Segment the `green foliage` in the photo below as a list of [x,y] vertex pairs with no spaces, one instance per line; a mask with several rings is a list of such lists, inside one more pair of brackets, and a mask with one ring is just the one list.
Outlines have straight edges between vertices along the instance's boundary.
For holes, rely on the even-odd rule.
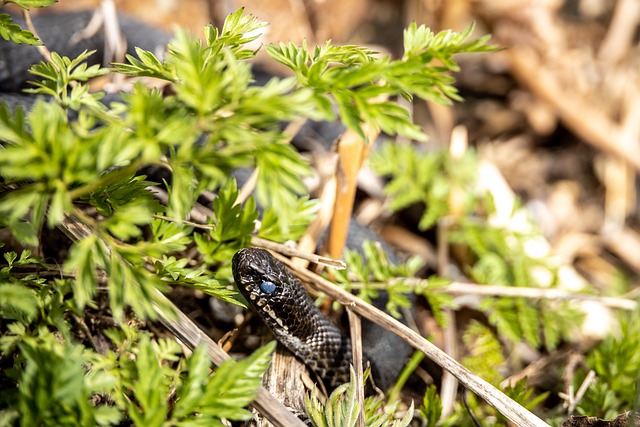
[[4,40],[8,41],[10,40],[15,43],[24,43],[30,45],[39,46],[43,44],[34,34],[29,31],[21,29],[19,25],[15,24],[8,14],[0,14],[0,35]]
[[407,29],[404,30],[404,44],[405,58],[417,56],[425,56],[424,61],[428,63],[435,59],[441,62],[448,70],[459,71],[457,64],[452,60],[452,56],[459,53],[480,52],[488,52],[497,50],[496,46],[488,44],[490,36],[486,35],[479,39],[470,41],[468,39],[475,28],[475,23],[469,24],[461,33],[457,33],[451,30],[444,30],[436,34],[432,32],[429,28],[423,25],[417,26],[416,22],[412,22]]
[[226,187],[222,188],[212,205],[216,217],[211,220],[212,227],[207,235],[195,235],[195,241],[199,250],[205,257],[206,263],[211,263],[229,261],[235,252],[248,245],[255,227],[254,222],[258,216],[255,210],[255,204],[251,196],[245,204],[245,208],[236,203],[238,192],[235,180],[231,180]]
[[[534,396],[534,389],[527,387],[527,378],[522,378],[514,386],[508,386],[503,390],[505,394],[525,408],[531,411],[548,398],[550,392],[544,392]],[[506,426],[511,424],[502,414],[498,413],[496,415],[499,422],[503,422]]]
[[87,66],[85,60],[96,51],[85,51],[76,58],[71,59],[66,56],[62,57],[55,52],[51,52],[51,62],[42,62],[33,66],[30,70],[31,74],[44,79],[40,81],[30,82],[37,88],[25,90],[28,92],[52,96],[63,108],[69,107],[75,110],[79,109],[81,105],[97,108],[105,108],[98,102],[102,94],[89,94],[89,87],[85,85],[78,85],[77,82],[86,82],[91,79],[109,73],[108,69],[102,68],[98,65]]
[[[49,331],[42,329],[37,337],[24,336],[19,346],[20,353],[25,360],[25,366],[19,380],[17,408],[20,415],[20,424],[25,426],[32,425],[59,426],[94,425],[103,425],[110,420],[119,418],[112,408],[104,407],[96,412],[89,402],[92,390],[89,386],[90,379],[86,378],[86,371],[83,365],[89,361],[88,355],[81,346],[60,344]],[[98,387],[103,384],[92,384]]]
[[[502,347],[498,339],[489,328],[474,320],[466,330],[463,336],[463,340],[468,349],[470,355],[464,358],[462,362],[469,370],[478,374],[498,388],[504,377],[504,370],[507,361],[503,353]],[[526,378],[517,382],[513,387],[508,386],[503,390],[505,394],[526,408],[531,410],[548,397],[548,391],[534,396],[534,390],[526,386]],[[509,421],[499,413],[487,408],[484,403],[478,410],[493,412],[497,418],[496,425],[505,426],[509,425]]]
[[347,270],[336,270],[331,272],[333,280],[348,291],[357,290],[359,297],[368,302],[377,298],[382,290],[387,293],[388,299],[385,309],[395,317],[400,317],[399,307],[411,307],[411,300],[408,295],[412,293],[423,296],[428,302],[435,318],[441,326],[445,326],[446,322],[443,309],[452,306],[452,297],[446,293],[438,292],[438,288],[446,287],[451,281],[439,277],[433,276],[427,280],[416,281],[412,279],[424,263],[418,256],[411,257],[402,263],[395,264],[389,260],[388,256],[382,248],[374,242],[365,241],[362,248],[362,255],[356,250],[346,250],[344,257],[347,266]]
[[464,210],[461,214],[470,214],[476,208],[478,200],[473,191],[477,174],[478,163],[475,155],[469,150],[461,159],[453,159],[446,150],[440,150],[429,152],[421,152],[410,145],[398,145],[390,142],[386,142],[370,156],[370,165],[374,171],[383,176],[390,176],[391,180],[385,187],[385,193],[391,198],[389,208],[394,212],[418,203],[424,204],[425,209],[419,223],[420,229],[425,230],[432,227],[436,221],[449,213],[449,196],[453,190],[462,191]]
[[472,321],[470,325],[465,331],[463,337],[464,344],[469,348],[470,355],[466,357],[462,360],[463,365],[473,372],[478,373],[484,379],[493,385],[497,387],[504,378],[499,369],[505,365],[505,360],[500,343],[489,328],[476,321]]
[[426,26],[413,23],[404,32],[405,53],[401,60],[393,60],[368,49],[356,46],[335,46],[328,42],[323,46],[318,46],[310,52],[305,42],[299,47],[292,43],[267,46],[269,55],[294,71],[301,86],[313,89],[313,99],[317,108],[327,116],[333,118],[332,104],[336,102],[341,119],[345,126],[365,139],[362,125],[366,123],[389,134],[401,134],[417,140],[425,140],[426,136],[412,121],[407,110],[386,99],[400,95],[410,100],[414,96],[446,104],[452,99],[460,99],[452,84],[454,79],[446,73],[458,69],[452,58],[455,54],[495,50],[488,43],[488,37],[465,43],[473,28],[472,24],[462,33],[458,34],[451,31],[445,31],[434,35]]
[[420,414],[426,420],[426,427],[436,427],[441,418],[442,408],[442,403],[440,397],[437,392],[437,387],[430,385],[427,389],[424,396],[422,405],[419,410]]
[[[197,413],[206,418],[212,419],[247,420],[251,418],[251,412],[243,408],[254,400],[262,381],[262,375],[269,365],[271,354],[275,348],[275,342],[271,342],[255,352],[244,360],[237,362],[229,360],[220,365],[213,378],[209,379],[209,360],[204,348],[199,348],[189,359],[187,369],[189,375],[186,380],[177,391],[177,403],[174,409],[173,417],[178,419],[182,418],[186,420],[193,419],[193,414]],[[197,420],[197,425],[205,425],[206,420]]]
[[0,268],[0,317],[4,319],[19,320],[26,322],[33,320],[37,314],[37,298],[34,290],[29,288],[24,284],[34,281],[36,285],[40,282],[35,275],[19,279],[9,274],[14,266],[35,265],[40,263],[39,259],[32,258],[30,250],[24,250],[18,259],[16,252],[7,252],[3,254],[7,265]]
[[[356,390],[353,385],[355,373],[351,368],[351,382],[342,385],[332,392],[328,399],[324,404],[313,394],[308,395],[306,401],[306,408],[313,426],[318,427],[354,427],[357,423],[357,419],[360,408],[356,395]],[[413,417],[413,402],[400,419],[398,412],[398,402],[387,404],[378,396],[370,396],[365,399],[364,406],[364,422],[367,427],[379,427],[383,426],[396,427],[405,427],[409,425]],[[365,372],[365,377],[369,374]]]
[[[167,212],[172,218],[183,219],[192,208],[200,191],[206,188],[216,190],[227,183],[230,171],[236,167],[253,165],[259,168],[257,196],[271,207],[266,218],[272,234],[288,237],[290,224],[298,234],[312,215],[297,199],[296,193],[305,191],[299,178],[310,171],[305,162],[284,140],[278,126],[279,120],[296,118],[312,111],[303,91],[290,92],[294,80],[273,79],[265,88],[248,87],[251,78],[248,64],[242,60],[252,55],[241,47],[252,38],[241,32],[257,29],[261,24],[239,12],[230,16],[221,34],[211,28],[206,29],[207,46],[183,32],[178,35],[163,66],[168,80],[174,82],[177,95],[162,98],[159,92],[138,85],[110,110],[100,103],[101,93],[89,94],[86,80],[109,71],[84,64],[89,51],[72,60],[52,54],[52,63],[42,63],[33,67],[31,72],[42,79],[32,92],[52,96],[54,103],[38,102],[28,114],[19,109],[12,116],[4,105],[0,105],[0,137],[5,146],[0,163],[0,174],[7,184],[19,183],[19,189],[0,198],[2,221],[23,243],[36,244],[42,226],[54,227],[71,214],[79,218],[94,232],[72,246],[64,269],[78,279],[73,282],[75,307],[81,309],[94,298],[97,285],[96,268],[107,271],[111,307],[116,318],[121,318],[125,306],[130,306],[141,316],[155,318],[155,310],[152,306],[154,291],[166,289],[166,284],[192,286],[225,300],[235,301],[235,292],[225,290],[226,282],[215,281],[205,269],[181,264],[171,254],[185,249],[193,243],[189,231],[173,226],[173,235],[148,241],[144,231],[150,225],[154,231],[168,230],[161,219],[151,224],[152,215]],[[214,204],[215,219],[208,237],[196,236],[197,247],[208,263],[228,262],[233,252],[247,245],[257,216],[252,198],[242,207],[234,205],[238,194],[234,187],[221,188]],[[148,165],[171,168],[172,180],[168,185],[169,201],[165,208],[156,201],[149,187],[152,183],[134,175],[139,168]],[[215,87],[194,86],[193,75],[210,70],[216,75],[213,80],[200,80],[201,84]],[[89,219],[79,208],[82,204],[93,206],[101,216]],[[68,108],[79,110],[78,121],[68,121]],[[142,71],[123,65],[119,67],[130,74],[143,75]],[[145,266],[153,262],[157,274],[151,274]],[[145,53],[143,57],[149,64],[153,54]],[[227,270],[219,277],[228,279],[231,273]]]
[[[640,355],[638,351],[640,344],[640,317],[637,312],[625,314],[620,316],[620,332],[615,336],[608,336],[593,349],[587,356],[587,366],[597,374],[597,380],[587,391],[584,397],[577,406],[578,413],[608,419],[626,410],[636,409],[639,405],[637,392],[640,379]],[[584,377],[577,375],[575,387],[577,388]]]
[[[41,46],[42,42],[30,31],[24,30],[18,25],[14,23],[11,17],[7,14],[0,14],[0,36],[7,41],[11,40],[14,43],[20,44],[22,43],[35,46]],[[9,3],[13,3],[25,9],[32,7],[42,7],[49,6],[55,3],[58,0],[2,0],[0,3],[0,8]]]
[[445,308],[454,308],[453,298],[444,292],[438,291],[450,284],[451,280],[434,275],[425,280],[422,280],[415,284],[413,290],[416,294],[424,297],[427,301],[434,317],[440,326],[444,328],[447,324],[447,318],[444,311]]
[[[245,61],[256,53],[243,47],[256,36],[247,36],[246,32],[259,30],[263,25],[254,18],[242,15],[241,9],[228,17],[221,32],[210,26],[205,29],[205,43],[183,31],[178,32],[177,37],[170,45],[165,60],[161,63],[152,53],[137,49],[138,59],[128,55],[129,64],[115,64],[116,71],[134,76],[151,76],[172,82],[177,96],[165,97],[164,103],[157,93],[140,88],[127,101],[135,109],[134,124],[145,128],[145,134],[161,133],[179,146],[166,147],[172,151],[169,163],[173,173],[173,186],[168,211],[178,217],[184,217],[186,207],[193,203],[198,188],[219,186],[226,182],[231,170],[240,167],[257,166],[259,170],[256,195],[261,204],[271,206],[276,213],[282,229],[286,230],[293,218],[291,209],[297,203],[298,195],[306,192],[300,178],[310,173],[309,167],[295,150],[286,143],[286,139],[278,127],[280,121],[308,117],[321,118],[310,101],[311,91],[303,89],[293,90],[296,80],[274,78],[263,87],[250,86],[252,78],[249,63]],[[200,137],[205,137],[204,143],[194,143]]]
[[[455,242],[466,244],[477,259],[469,269],[470,276],[479,283],[507,286],[517,286],[530,287],[555,285],[556,269],[548,259],[529,256],[526,252],[525,244],[530,239],[539,237],[535,234],[525,234],[506,229],[493,227],[479,221],[462,221],[459,229],[452,233],[451,239]],[[568,302],[543,300],[533,302],[523,298],[497,298],[484,300],[480,307],[488,313],[489,321],[497,327],[500,334],[513,341],[523,340],[536,347],[542,345],[551,350],[556,348],[561,339],[571,338],[576,324],[580,324],[583,314]],[[552,283],[540,283],[533,275],[537,273],[546,272]]]
[[[548,259],[531,257],[525,250],[525,243],[531,239],[540,237],[536,230],[526,234],[492,226],[482,217],[494,211],[493,200],[485,194],[478,194],[476,180],[479,165],[473,152],[467,152],[463,157],[455,159],[446,151],[420,152],[411,145],[395,145],[388,143],[370,157],[371,167],[380,174],[390,176],[390,180],[384,191],[390,196],[389,208],[396,211],[418,204],[424,205],[424,211],[418,227],[425,230],[433,226],[440,219],[450,214],[451,193],[456,192],[456,202],[462,208],[453,219],[449,236],[452,242],[467,246],[473,257],[472,264],[467,267],[468,274],[475,282],[494,285],[532,287],[539,286],[555,285],[556,269]],[[542,345],[549,349],[554,349],[562,339],[571,337],[574,326],[580,322],[581,314],[570,303],[544,300],[535,302],[519,298],[483,299],[481,307],[501,334],[514,342],[523,340],[535,347]],[[549,283],[540,283],[534,276],[536,269],[538,273],[545,271],[551,279]],[[419,285],[416,290],[428,298],[434,297],[428,286]],[[428,283],[438,284],[438,278],[431,278]],[[437,300],[433,300],[436,306],[441,306]]]
[[4,415],[19,420],[19,425],[69,426],[84,425],[111,425],[120,423],[126,415],[137,426],[189,426],[212,425],[222,426],[221,419],[244,420],[251,418],[251,413],[245,408],[256,396],[262,376],[268,365],[275,343],[263,347],[245,359],[237,362],[230,360],[224,363],[211,375],[210,361],[204,347],[197,348],[191,356],[184,356],[180,346],[173,340],[152,340],[149,335],[127,326],[103,331],[113,349],[100,353],[80,345],[61,340],[43,326],[27,331],[15,322],[8,327],[15,338],[19,338],[19,345],[11,347],[7,346],[8,336],[2,338],[2,359],[14,356],[23,361],[19,368],[5,374],[20,384],[14,389],[4,390],[1,395],[5,407]]
[[288,225],[287,229],[283,230],[276,211],[270,207],[266,207],[262,216],[260,223],[260,228],[257,235],[262,238],[279,242],[284,242],[288,240],[298,241],[307,230],[309,225],[313,220],[319,208],[319,201],[315,199],[310,199],[306,196],[298,199],[293,209],[292,221]]
[[[459,34],[446,32],[435,35],[423,26],[411,25],[405,33],[405,56],[397,62],[360,47],[325,45],[310,54],[306,46],[283,45],[266,49],[274,58],[290,66],[297,77],[272,79],[263,87],[252,86],[251,60],[257,53],[248,47],[264,24],[240,10],[228,16],[221,30],[206,26],[203,40],[179,30],[163,60],[141,49],[111,70],[86,64],[90,51],[71,59],[52,52],[51,61],[34,65],[30,70],[37,80],[29,92],[43,96],[29,112],[0,105],[0,176],[3,188],[0,198],[0,226],[22,244],[41,248],[43,227],[74,228],[83,237],[58,254],[60,266],[46,264],[26,251],[5,253],[0,270],[0,313],[7,324],[0,339],[2,369],[2,420],[21,425],[113,425],[128,421],[136,425],[222,425],[221,419],[245,420],[251,415],[243,408],[253,399],[273,345],[261,350],[242,362],[225,362],[211,377],[205,350],[197,349],[187,358],[173,340],[157,340],[126,324],[156,317],[156,310],[171,311],[157,296],[172,286],[190,287],[237,305],[236,292],[228,288],[230,255],[248,244],[253,233],[279,241],[298,238],[316,213],[317,202],[308,200],[302,178],[312,173],[308,164],[291,145],[281,129],[282,122],[302,119],[335,119],[335,109],[347,127],[360,133],[365,124],[418,139],[426,137],[392,98],[417,96],[442,102],[458,98],[448,72],[456,70],[453,54],[491,50],[486,38],[467,43],[472,27]],[[362,282],[361,296],[370,300],[384,287],[390,294],[389,310],[397,316],[399,307],[408,305],[409,284],[396,278],[412,276],[420,265],[416,257],[396,267],[377,246],[367,244],[364,258],[350,252],[351,275]],[[159,78],[171,86],[166,93],[137,84],[112,105],[103,104],[103,92],[89,92],[88,80],[111,72]],[[354,390],[346,386],[324,407],[314,402],[316,419],[336,425],[337,419],[354,420]],[[408,425],[414,407],[401,419],[392,420],[398,405],[368,398],[365,408],[368,426]],[[258,210],[252,197],[239,206],[237,185],[229,174],[236,168],[257,168],[256,200],[266,209],[257,228]],[[99,331],[100,353],[83,318],[85,310],[97,309],[107,297],[113,329]],[[217,193],[206,232],[194,232],[196,224],[186,222],[202,191]],[[11,22],[7,15],[0,15],[0,33],[4,39],[36,45],[37,39]],[[170,180],[155,184],[139,175],[141,168],[169,170]],[[15,0],[22,8],[49,5],[52,0]],[[164,185],[169,198],[163,205],[155,198],[155,185]]]
[[0,6],[9,3],[13,3],[23,8],[23,9],[27,9],[31,7],[36,7],[36,8],[49,6],[54,4],[59,0],[4,0]]
[[387,291],[389,298],[386,308],[388,312],[396,317],[400,317],[399,307],[409,307],[411,303],[407,296],[412,287],[402,278],[411,278],[422,265],[421,259],[416,256],[410,258],[404,263],[397,265],[391,262],[383,249],[374,242],[366,241],[362,246],[363,256],[357,250],[347,250],[344,256],[348,269],[331,271],[337,283],[351,292],[356,281],[358,288],[358,296],[368,302],[377,298],[381,290]]
[[[57,278],[50,282],[37,273],[44,272],[49,272],[51,267],[43,263],[41,259],[31,256],[30,250],[23,250],[19,258],[15,252],[4,252],[3,257],[7,264],[0,267],[0,316],[9,323],[9,329],[25,331],[40,324],[46,324],[55,329],[57,333],[66,339],[70,339],[71,335],[70,326],[67,319],[69,315],[76,313],[74,305],[70,300],[72,283],[69,279]],[[11,352],[20,342],[17,336],[9,334],[0,336],[0,351],[5,354]],[[60,276],[60,271],[53,270],[55,275]]]

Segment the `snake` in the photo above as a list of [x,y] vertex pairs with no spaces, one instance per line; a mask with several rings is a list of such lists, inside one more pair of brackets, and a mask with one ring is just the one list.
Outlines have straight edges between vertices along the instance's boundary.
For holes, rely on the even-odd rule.
[[289,272],[284,264],[278,260],[266,250],[258,248],[245,248],[237,252],[232,259],[233,276],[239,291],[281,343],[308,367],[323,383],[327,390],[333,390],[338,386],[349,381],[350,365],[352,358],[351,344],[349,338],[318,309],[300,281]]

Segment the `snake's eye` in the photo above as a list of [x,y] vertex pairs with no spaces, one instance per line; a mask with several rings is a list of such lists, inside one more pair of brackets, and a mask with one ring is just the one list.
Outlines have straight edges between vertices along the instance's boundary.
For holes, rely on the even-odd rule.
[[274,283],[267,281],[263,281],[259,286],[260,290],[266,294],[271,294],[276,290],[276,286]]

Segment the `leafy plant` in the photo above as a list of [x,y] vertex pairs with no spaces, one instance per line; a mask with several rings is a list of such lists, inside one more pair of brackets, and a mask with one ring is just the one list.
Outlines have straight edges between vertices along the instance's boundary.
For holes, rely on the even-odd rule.
[[32,67],[30,73],[44,80],[31,82],[37,88],[24,90],[27,92],[43,94],[52,96],[58,104],[64,108],[69,107],[77,111],[81,105],[88,107],[105,109],[98,101],[102,94],[90,94],[88,86],[74,84],[80,82],[85,82],[108,73],[108,69],[102,68],[98,65],[87,66],[85,60],[96,51],[85,51],[73,60],[66,57],[62,57],[55,52],[51,52],[51,62],[43,62]]
[[415,204],[423,204],[425,208],[418,225],[421,230],[426,230],[432,227],[437,220],[447,215],[450,209],[449,196],[454,188],[461,191],[463,195],[463,210],[459,213],[464,216],[473,213],[478,206],[478,198],[474,190],[476,181],[478,162],[472,151],[467,151],[461,159],[455,159],[445,150],[440,149],[427,152],[422,152],[410,145],[397,145],[386,141],[378,150],[373,152],[369,160],[370,167],[380,175],[391,177],[385,188],[385,193],[390,197],[389,208],[393,211],[398,211]]
[[[477,258],[469,270],[470,276],[479,283],[507,286],[555,286],[556,268],[549,259],[529,256],[525,249],[526,242],[534,236],[502,228],[498,228],[476,221],[462,221],[458,230],[453,232],[451,238],[454,242],[466,244]],[[536,347],[542,345],[551,350],[555,349],[560,341],[571,337],[575,327],[584,316],[576,307],[567,302],[548,300],[542,300],[533,302],[520,298],[498,298],[483,300],[481,307],[488,315],[489,321],[497,327],[499,332],[512,341],[523,340]],[[546,276],[551,278],[551,283],[542,283],[536,278],[535,273],[540,277],[540,272],[547,272]]]
[[[637,391],[640,380],[640,356],[637,351],[640,338],[640,320],[636,312],[620,316],[620,329],[619,334],[607,337],[588,354],[586,363],[589,368],[594,370],[597,375],[597,380],[589,389],[577,407],[578,413],[608,419],[623,411],[637,408],[639,404]],[[577,376],[576,381],[581,381],[584,376]]]
[[[126,421],[138,425],[222,425],[221,419],[244,420],[250,416],[244,408],[254,397],[273,345],[259,350],[244,361],[223,363],[211,377],[208,359],[201,348],[186,357],[174,341],[159,339],[139,330],[144,321],[171,311],[157,296],[175,286],[190,287],[227,302],[238,303],[236,292],[228,288],[230,255],[247,244],[253,233],[281,241],[298,238],[315,213],[315,202],[308,200],[302,179],[312,171],[304,159],[289,145],[280,123],[301,118],[335,119],[334,105],[342,122],[359,133],[364,124],[423,140],[424,135],[392,98],[417,96],[442,102],[458,98],[447,71],[457,69],[452,54],[490,50],[486,38],[467,42],[472,26],[460,34],[449,32],[434,34],[425,27],[413,25],[405,32],[405,56],[396,61],[355,46],[323,46],[309,52],[306,46],[283,45],[267,47],[268,54],[291,67],[297,77],[272,79],[263,87],[253,86],[249,61],[257,53],[246,46],[264,25],[240,10],[228,16],[221,30],[206,26],[204,41],[179,30],[162,61],[143,49],[112,69],[85,65],[91,51],[72,59],[52,52],[51,63],[39,63],[30,70],[37,80],[30,92],[42,96],[29,112],[0,105],[0,179],[0,226],[26,249],[5,253],[0,272],[0,312],[3,318],[1,343],[2,420],[15,425],[111,425]],[[103,92],[89,92],[88,80],[111,72],[162,79],[172,88],[167,95],[138,83],[117,102],[105,105]],[[418,265],[416,258],[398,267],[391,265],[377,247],[366,245],[367,265],[350,255],[363,282],[413,274]],[[64,248],[47,247],[57,263],[48,265],[25,248],[47,246],[46,231],[53,228],[83,230]],[[239,192],[230,172],[239,167],[257,168],[256,196],[238,205]],[[216,194],[208,220],[200,224],[184,221],[198,206],[198,197],[205,190]],[[371,425],[385,425],[396,408],[371,399],[366,407]],[[4,15],[0,15],[0,35],[17,42],[38,43]],[[345,410],[352,415],[352,392],[346,387],[325,410],[316,405],[318,417]],[[85,313],[99,310],[111,326],[93,332],[85,322]],[[390,310],[407,304],[405,285],[397,281],[391,288]],[[51,0],[15,0],[22,7],[46,6]],[[155,175],[168,171],[166,181],[140,175],[143,169]],[[362,296],[373,296],[377,290],[365,284]],[[412,410],[395,423],[407,425]],[[260,227],[258,203],[265,206]],[[166,190],[167,200],[160,203],[157,195]],[[93,340],[94,333],[99,335],[101,349]]]
[[[535,229],[529,234],[516,232],[506,228],[492,226],[486,217],[494,211],[493,200],[487,195],[477,190],[478,161],[472,151],[468,151],[463,157],[454,159],[445,149],[422,153],[412,145],[394,145],[386,142],[371,158],[371,167],[379,173],[391,177],[384,190],[390,197],[389,208],[395,212],[413,205],[424,205],[424,210],[418,226],[425,231],[441,218],[448,216],[452,222],[448,236],[451,242],[467,247],[471,260],[466,272],[477,283],[495,285],[533,287],[555,285],[556,268],[549,259],[530,256],[525,249],[526,241],[540,235]],[[582,314],[569,303],[554,301],[539,301],[534,304],[522,298],[485,298],[480,306],[490,320],[507,339],[515,342],[523,340],[535,347],[542,345],[553,350],[563,338],[570,338],[575,324],[579,324]],[[460,196],[456,199],[461,205],[455,216],[450,216],[451,204],[450,196],[454,190]],[[546,276],[552,278],[546,283],[540,283],[534,273],[546,272]],[[429,287],[419,286],[420,290],[427,291]]]
[[[15,24],[8,14],[0,14],[0,35],[4,40],[11,41],[18,44],[23,43],[30,45],[39,46],[43,43],[30,31],[22,29],[19,25]],[[9,3],[13,3],[24,9],[27,9],[31,7],[36,7],[36,8],[49,6],[55,3],[58,0],[2,0],[0,3],[0,8]]]
[[426,427],[436,427],[441,418],[442,410],[442,403],[440,397],[437,393],[437,389],[434,385],[430,385],[425,392],[422,405],[419,410],[421,415],[426,420]]
[[[356,427],[358,415],[360,411],[360,406],[357,400],[356,391],[354,384],[355,371],[351,368],[351,381],[334,390],[324,404],[313,394],[307,395],[306,406],[312,424],[316,427]],[[379,427],[383,426],[396,427],[405,427],[409,425],[413,417],[413,401],[402,418],[397,417],[398,401],[388,405],[378,396],[366,397],[364,404],[364,422],[367,427]]]
[[457,70],[457,65],[452,58],[455,54],[496,50],[494,46],[488,44],[489,37],[467,41],[475,25],[469,25],[461,34],[448,30],[435,34],[426,26],[413,23],[404,32],[404,56],[399,60],[391,60],[368,49],[356,46],[333,46],[329,41],[322,47],[318,46],[310,53],[305,43],[299,47],[291,43],[268,46],[267,51],[272,57],[294,71],[300,84],[313,90],[313,99],[318,109],[330,120],[334,120],[333,103],[337,103],[341,120],[346,126],[366,140],[362,125],[366,123],[389,134],[401,134],[417,140],[423,140],[427,137],[410,119],[408,111],[385,98],[401,95],[409,100],[414,96],[447,104],[452,99],[460,99],[452,84],[454,79],[445,72]]
[[482,372],[484,379],[495,386],[499,385],[503,378],[500,369],[504,367],[505,362],[505,358],[502,352],[502,348],[496,336],[492,333],[490,329],[475,320],[470,325],[465,331],[463,337],[464,344],[469,348],[470,355],[463,359],[462,363],[473,372]]
[[411,303],[407,296],[412,288],[401,278],[409,278],[415,275],[416,271],[422,266],[422,260],[418,257],[412,257],[402,264],[394,264],[389,260],[388,256],[380,246],[373,242],[365,241],[362,248],[362,255],[356,250],[346,250],[344,258],[349,269],[332,271],[335,281],[347,290],[352,291],[356,285],[359,297],[366,301],[370,302],[379,296],[380,291],[388,292],[389,298],[386,308],[392,315],[400,318],[399,307],[409,307]]
[[[15,420],[19,416],[21,425],[113,425],[122,421],[125,413],[136,426],[221,425],[221,419],[248,420],[252,413],[243,408],[256,397],[262,374],[267,367],[275,344],[271,343],[240,362],[229,360],[216,369],[214,376],[210,375],[210,361],[204,348],[200,347],[190,356],[184,356],[179,345],[174,340],[152,340],[149,335],[125,326],[104,332],[118,349],[102,355],[81,345],[61,342],[45,328],[41,327],[32,334],[18,328],[18,322],[10,330],[21,338],[17,349],[24,359],[24,368],[16,380],[20,387],[3,392],[4,403],[16,401],[10,409],[4,408],[4,417]],[[7,354],[7,347],[3,345],[3,354]],[[173,399],[175,404],[167,406]]]

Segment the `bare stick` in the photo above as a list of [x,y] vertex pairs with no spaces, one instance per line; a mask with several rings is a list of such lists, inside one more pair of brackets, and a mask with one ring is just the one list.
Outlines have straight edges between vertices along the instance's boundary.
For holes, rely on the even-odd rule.
[[359,316],[355,313],[347,305],[346,309],[348,314],[351,337],[353,366],[355,373],[355,377],[353,387],[355,386],[356,396],[359,406],[359,413],[357,421],[357,427],[365,427],[364,408],[364,397],[363,374],[363,358],[361,320]]
[[505,286],[489,285],[483,285],[467,283],[454,282],[449,285],[441,288],[434,289],[434,292],[446,292],[446,293],[467,295],[471,294],[483,296],[497,296],[521,298],[538,299],[568,300],[587,301],[596,301],[608,307],[632,311],[636,309],[637,305],[636,301],[629,299],[579,294],[569,292],[559,289],[547,289]]
[[289,260],[276,254],[276,257],[292,268],[294,273],[318,291],[323,292],[362,316],[391,331],[417,349],[421,351],[429,358],[448,371],[470,390],[483,399],[516,425],[520,427],[549,427],[549,425],[487,382],[465,368],[458,362],[419,334],[397,320],[325,279],[307,270],[301,269],[294,269]]
[[300,258],[302,258],[314,263],[330,267],[335,269],[342,270],[346,268],[346,263],[341,260],[307,253],[279,243],[274,242],[254,236],[251,241],[252,245],[261,247],[281,253],[285,255]]
[[630,52],[632,48],[634,34],[640,18],[640,3],[636,0],[618,0],[615,7],[613,16],[608,28],[607,32],[598,50],[598,59],[604,62],[617,62]]
[[257,183],[259,171],[259,169],[257,166],[252,172],[250,176],[241,188],[239,192],[238,197],[235,204],[240,204],[245,202],[253,192]]
[[[508,297],[534,299],[589,301],[597,302],[607,307],[631,311],[635,310],[638,306],[636,301],[628,298],[610,297],[574,293],[555,288],[541,288],[487,285],[473,283],[453,282],[448,285],[440,287],[434,287],[432,292],[439,292],[457,295],[473,295],[491,297]],[[413,286],[428,284],[428,279],[406,278],[397,279],[408,285]],[[386,284],[373,282],[366,286],[381,287],[386,286]],[[354,289],[358,289],[364,285],[355,282],[351,284]]]
[[[25,20],[26,24],[29,29],[42,43],[44,43],[38,34],[32,21],[29,11],[24,8],[22,12]],[[52,63],[57,69],[57,66],[53,62],[51,58],[51,54],[47,47],[43,44],[42,45],[36,46],[37,50],[46,61]]]

